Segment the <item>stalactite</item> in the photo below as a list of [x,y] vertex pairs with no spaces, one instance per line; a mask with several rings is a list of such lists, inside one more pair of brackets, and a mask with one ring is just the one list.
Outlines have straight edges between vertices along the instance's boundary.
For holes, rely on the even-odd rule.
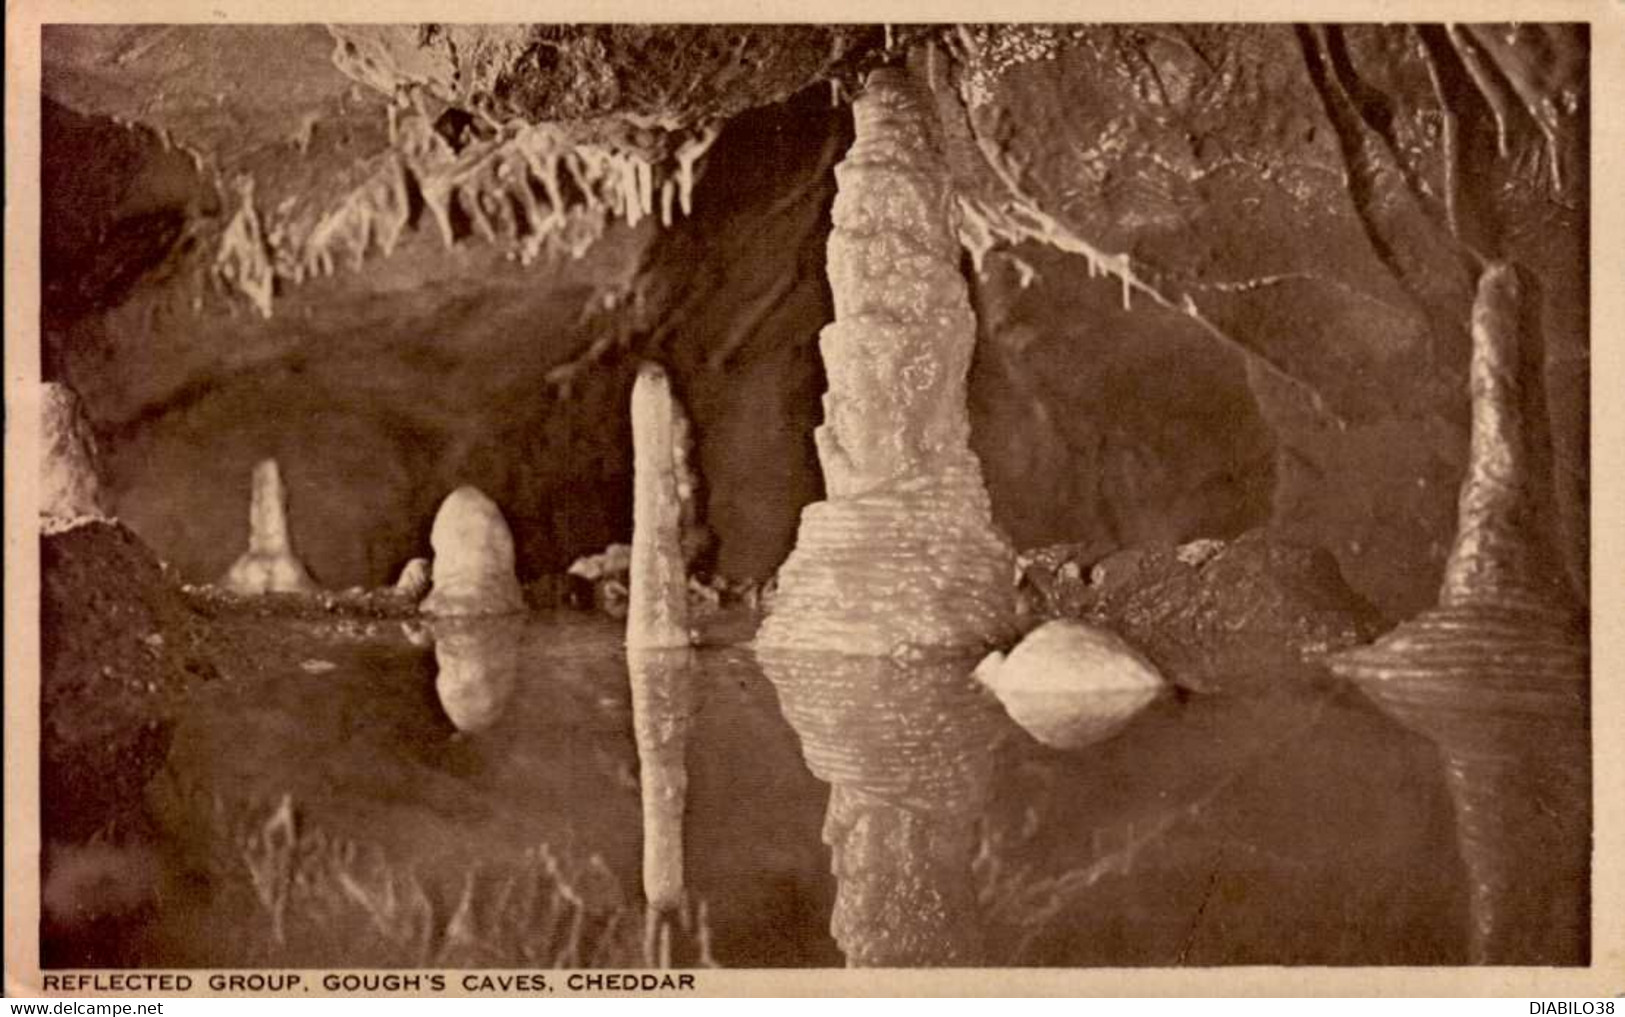
[[42,460],[40,478],[40,519],[43,532],[50,533],[70,528],[83,520],[106,519],[94,435],[84,415],[81,402],[73,390],[59,383],[44,383],[39,386]]
[[778,597],[756,640],[763,647],[796,647],[862,654],[914,654],[933,648],[984,646],[1011,635],[1013,550],[995,529],[979,463],[969,449],[966,378],[975,339],[975,323],[957,263],[953,199],[929,101],[900,70],[874,73],[854,108],[856,140],[837,172],[838,187],[827,263],[837,319],[822,332],[820,347],[829,381],[824,423],[814,433],[829,498],[804,510],[795,550],[780,572]]
[[231,567],[221,581],[221,585],[232,592],[251,595],[268,593],[313,592],[318,588],[292,549],[287,520],[287,495],[276,459],[266,459],[257,464],[252,475],[249,548]]
[[221,280],[243,293],[264,317],[271,317],[275,283],[275,271],[258,214],[254,205],[254,183],[251,177],[242,177],[235,183],[240,205],[222,234],[214,263],[214,271]]
[[1526,329],[1525,297],[1515,272],[1506,265],[1491,265],[1481,277],[1473,313],[1471,379],[1473,426],[1469,466],[1460,496],[1458,533],[1442,581],[1439,604],[1368,646],[1334,655],[1328,664],[1336,674],[1355,680],[1380,706],[1441,745],[1456,807],[1461,848],[1468,866],[1472,915],[1470,955],[1478,963],[1581,963],[1586,949],[1585,888],[1590,845],[1589,758],[1587,745],[1589,652],[1583,624],[1551,554],[1542,548],[1544,426],[1537,335]]
[[521,611],[525,607],[514,569],[514,546],[510,530],[498,506],[480,491],[467,485],[449,494],[436,516],[430,538],[434,556],[432,567],[433,589],[420,605],[421,612],[432,615],[494,615]]
[[[662,225],[671,225],[674,207],[690,215],[697,164],[721,131],[711,124],[682,136],[669,160],[655,161],[640,152],[577,142],[566,127],[550,124],[493,124],[494,133],[454,149],[422,112],[403,114],[392,106],[388,112],[390,147],[360,184],[316,211],[298,208],[291,198],[263,220],[254,205],[254,182],[246,176],[237,182],[241,205],[222,233],[213,268],[220,281],[246,295],[263,315],[270,317],[278,278],[293,284],[331,274],[340,262],[357,271],[373,250],[386,257],[394,252],[412,221],[412,193],[415,189],[447,248],[459,242],[457,223],[462,218],[483,242],[502,248],[526,265],[545,255],[579,259],[602,235],[612,219],[634,226],[658,213]],[[561,174],[567,174],[579,195],[578,202],[567,199]]]

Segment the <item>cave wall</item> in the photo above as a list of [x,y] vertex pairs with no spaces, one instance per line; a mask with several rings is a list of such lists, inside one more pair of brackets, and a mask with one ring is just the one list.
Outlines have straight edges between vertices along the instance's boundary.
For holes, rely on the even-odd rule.
[[[832,315],[823,265],[834,165],[851,141],[850,110],[824,78],[851,84],[863,66],[905,58],[878,30],[725,29],[699,34],[690,60],[661,30],[369,29],[356,34],[303,26],[216,31],[201,50],[181,30],[58,28],[46,33],[43,364],[80,393],[104,448],[115,510],[191,581],[215,579],[245,545],[249,469],[266,454],[282,460],[296,547],[326,586],[382,582],[424,549],[435,505],[455,485],[478,484],[508,513],[527,580],[630,535],[630,460],[625,401],[640,358],[665,362],[693,419],[717,571],[740,578],[768,576],[789,550],[800,508],[823,494],[811,443],[824,382],[815,339]],[[1333,552],[1352,585],[1396,618],[1433,599],[1466,450],[1467,311],[1477,267],[1492,256],[1520,263],[1541,295],[1555,494],[1544,518],[1584,587],[1588,352],[1584,106],[1584,31],[1464,43],[1440,27],[1156,25],[899,28],[911,69],[934,89],[964,214],[965,268],[982,331],[970,382],[973,444],[983,460],[997,519],[1021,548],[1062,541],[1100,549],[1234,534],[1260,523]],[[529,261],[462,212],[443,237],[410,174],[402,234],[386,246],[370,234],[334,273],[276,279],[271,304],[257,307],[216,270],[219,239],[243,218],[237,180],[251,178],[266,250],[276,252],[399,150],[398,120],[425,111],[455,147],[496,108],[505,116],[582,116],[573,129],[660,158],[706,123],[721,130],[697,165],[692,207],[669,223],[610,216],[577,258],[555,251]],[[1463,62],[1474,54],[1528,74],[1558,101],[1552,124],[1535,123],[1516,90],[1481,91]],[[565,111],[539,82],[582,73],[597,52],[612,81]],[[740,82],[725,102],[696,85],[716,64]],[[225,73],[247,52],[268,54],[263,84]],[[614,112],[624,100],[667,126],[630,128]]]

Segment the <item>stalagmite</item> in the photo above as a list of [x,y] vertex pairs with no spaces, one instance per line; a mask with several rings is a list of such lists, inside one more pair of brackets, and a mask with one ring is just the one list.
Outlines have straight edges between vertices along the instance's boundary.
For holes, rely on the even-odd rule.
[[67,527],[80,520],[106,518],[97,465],[97,454],[94,436],[84,416],[78,396],[67,386],[55,383],[45,383],[39,386],[42,453],[40,499],[40,518],[43,529],[48,532]]
[[525,620],[520,616],[511,614],[486,617],[460,617],[436,620],[430,627],[434,641],[437,670],[435,685],[437,696],[447,716],[461,733],[476,733],[488,729],[500,719],[514,690],[519,666],[519,648]]
[[643,886],[648,905],[654,911],[672,911],[682,906],[684,885],[684,841],[683,818],[687,800],[686,750],[694,711],[693,664],[691,648],[644,648],[628,646],[627,659],[631,683],[635,738],[638,752],[643,842]]
[[231,567],[219,585],[238,594],[292,593],[313,592],[318,588],[294,552],[290,540],[287,518],[287,495],[276,459],[266,459],[256,465],[252,477],[249,548]]
[[994,527],[978,461],[968,447],[966,380],[977,329],[958,264],[954,202],[928,96],[899,69],[875,71],[854,107],[856,142],[836,171],[838,183],[827,264],[837,319],[821,333],[821,351],[829,381],[824,422],[814,434],[829,498],[804,510],[795,550],[780,572],[778,598],[756,639],[759,646],[906,655],[950,648],[984,648],[1013,634],[1012,548]]
[[466,485],[449,494],[436,516],[430,539],[434,554],[432,590],[419,606],[422,613],[434,615],[488,615],[518,612],[525,608],[515,572],[514,544],[507,524],[495,503],[477,489]]
[[682,544],[683,503],[680,489],[679,458],[680,417],[666,372],[656,364],[643,364],[632,391],[631,408],[634,455],[634,510],[629,602],[626,638],[629,648],[688,647],[690,640],[688,624],[687,581]]
[[1012,718],[1039,741],[1060,749],[1080,748],[1109,737],[1158,696],[1166,686],[1156,667],[1119,637],[1106,629],[1069,619],[1049,621],[1026,636],[1008,655],[992,653],[977,667],[976,677],[997,696]]
[[1445,757],[1470,884],[1470,956],[1475,963],[1520,964],[1584,963],[1586,951],[1586,889],[1591,840],[1588,737],[1589,650],[1582,617],[1569,600],[1558,559],[1542,546],[1541,502],[1546,498],[1545,417],[1537,333],[1529,328],[1519,279],[1510,267],[1493,264],[1481,277],[1472,320],[1473,350],[1470,372],[1473,413],[1470,459],[1459,502],[1458,532],[1443,578],[1439,604],[1373,643],[1329,658],[1332,671],[1356,681],[1376,702],[1404,723],[1438,742]]
[[403,567],[393,587],[394,593],[415,601],[421,600],[430,590],[432,585],[432,573],[430,561],[424,558],[413,558]]

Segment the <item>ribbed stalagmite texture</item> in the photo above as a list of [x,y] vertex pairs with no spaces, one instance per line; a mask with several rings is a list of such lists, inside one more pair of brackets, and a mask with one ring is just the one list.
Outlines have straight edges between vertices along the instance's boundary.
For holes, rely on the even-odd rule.
[[693,650],[686,648],[641,648],[628,646],[627,657],[631,687],[642,809],[643,855],[643,888],[650,908],[665,911],[678,909],[684,900],[684,816],[687,788],[686,751],[695,708],[693,680]]
[[654,363],[641,365],[630,398],[634,452],[634,511],[626,640],[629,647],[680,647],[689,645],[686,572],[682,544],[683,503],[680,488],[679,434],[683,423],[665,370]]
[[1441,745],[1456,806],[1460,841],[1470,880],[1472,958],[1479,963],[1579,963],[1586,952],[1586,878],[1590,849],[1588,698],[1589,650],[1584,617],[1569,601],[1554,557],[1546,550],[1542,525],[1544,412],[1539,379],[1538,333],[1527,327],[1521,288],[1514,269],[1496,264],[1480,280],[1473,316],[1471,379],[1473,426],[1470,461],[1461,494],[1458,534],[1445,570],[1439,606],[1396,628],[1374,644],[1330,657],[1332,671],[1357,681],[1380,706]]
[[286,492],[276,459],[265,459],[256,466],[252,477],[249,548],[233,565],[222,580],[221,585],[235,593],[254,594],[315,591],[317,586],[293,551],[287,525]]
[[93,433],[84,416],[81,402],[72,389],[57,383],[44,383],[39,386],[42,454],[40,500],[40,519],[45,532],[55,532],[80,520],[106,518],[96,458],[96,446]]
[[781,570],[776,605],[757,636],[759,646],[865,654],[906,654],[931,648],[981,646],[1007,638],[1013,629],[1013,551],[994,527],[979,464],[969,449],[966,377],[975,341],[975,321],[958,267],[953,200],[929,102],[901,70],[877,70],[854,106],[857,139],[837,172],[838,186],[827,265],[837,319],[821,333],[821,351],[830,387],[824,397],[825,421],[814,434],[829,498],[805,509],[795,550]]
[[971,676],[974,659],[960,657],[905,663],[875,657],[783,651],[760,654],[765,671],[777,688],[783,713],[797,732],[809,769],[832,787],[824,828],[838,890],[830,930],[852,966],[972,965],[982,960],[982,925],[971,874],[979,820],[991,790],[994,744],[1011,729],[994,703],[980,692]]

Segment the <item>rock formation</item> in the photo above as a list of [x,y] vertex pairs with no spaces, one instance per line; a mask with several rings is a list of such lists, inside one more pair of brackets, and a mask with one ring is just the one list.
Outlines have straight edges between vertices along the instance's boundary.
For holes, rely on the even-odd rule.
[[687,802],[687,746],[695,708],[692,650],[685,648],[651,648],[628,646],[627,661],[631,682],[634,731],[638,754],[643,836],[642,862],[644,895],[652,911],[672,911],[682,906],[685,881],[683,818]]
[[268,593],[303,593],[316,591],[317,586],[293,551],[289,535],[287,516],[287,495],[276,459],[266,459],[257,464],[253,473],[250,509],[249,548],[231,567],[221,581],[222,586],[235,593],[253,595]]
[[524,608],[521,590],[515,573],[513,540],[507,524],[495,503],[474,487],[464,486],[451,493],[443,502],[432,527],[430,541],[434,553],[432,590],[419,606],[423,613],[434,615],[491,615],[518,612]]
[[454,617],[433,622],[430,627],[434,642],[437,667],[435,689],[443,710],[459,732],[475,733],[488,729],[500,719],[513,692],[519,667],[519,650],[524,621],[521,616],[509,614],[490,617]]
[[402,569],[393,587],[394,592],[415,601],[420,600],[428,593],[432,585],[432,571],[430,561],[424,558],[412,558]]
[[1582,618],[1568,598],[1560,561],[1546,546],[1543,510],[1551,494],[1539,464],[1546,435],[1539,334],[1530,324],[1526,295],[1514,269],[1491,264],[1479,281],[1472,321],[1473,347],[1470,371],[1473,423],[1469,468],[1461,488],[1458,532],[1444,574],[1438,606],[1399,626],[1374,644],[1332,656],[1331,670],[1355,681],[1385,710],[1440,744],[1456,804],[1460,846],[1468,868],[1471,909],[1470,952],[1477,963],[1516,964],[1584,963],[1587,950],[1586,886],[1591,843],[1588,717],[1589,648]]
[[105,511],[98,472],[95,438],[84,416],[81,402],[73,390],[62,384],[46,382],[39,386],[42,459],[41,467],[40,514],[42,527],[48,532],[63,528],[80,519],[103,519]]
[[655,363],[641,366],[631,397],[632,434],[634,449],[634,512],[626,641],[630,648],[686,647],[690,640],[688,626],[687,581],[682,544],[682,497],[680,491],[678,447],[681,412],[677,407],[666,372]]
[[902,70],[887,69],[874,72],[855,106],[856,141],[837,170],[838,188],[826,261],[837,319],[821,333],[820,348],[828,378],[824,423],[814,432],[828,498],[804,509],[795,549],[780,571],[777,599],[756,640],[764,648],[798,648],[881,655],[990,644],[1011,635],[1013,551],[994,527],[978,461],[968,447],[966,377],[977,332],[959,265],[952,195],[929,100]]
[[1171,682],[1196,692],[1258,692],[1283,680],[1315,680],[1323,671],[1308,660],[1365,643],[1381,631],[1381,617],[1347,585],[1333,556],[1322,549],[1284,540],[1267,530],[1252,530],[1230,541],[1198,540],[1179,546],[1133,547],[1100,557],[1088,548],[1060,545],[1023,553],[1022,593],[1039,616],[1076,618],[1122,635]]
[[1039,741],[1056,748],[1073,749],[1097,742],[1116,732],[1165,688],[1165,682],[1152,664],[1118,636],[1108,630],[1070,620],[1054,620],[1032,631],[1007,655],[994,651],[977,668],[976,677],[997,696],[1012,718]]

